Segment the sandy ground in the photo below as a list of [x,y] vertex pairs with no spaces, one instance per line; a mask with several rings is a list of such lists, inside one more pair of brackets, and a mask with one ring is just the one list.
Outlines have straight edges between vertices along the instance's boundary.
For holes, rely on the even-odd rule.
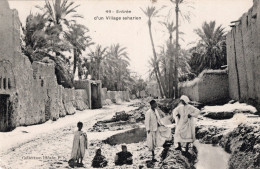
[[[114,105],[105,107],[99,110],[87,110],[82,112],[78,112],[73,116],[68,116],[55,122],[48,122],[44,124],[25,127],[19,127],[14,131],[6,133],[0,133],[1,140],[0,141],[1,145],[0,168],[7,168],[18,169],[22,168],[26,169],[69,168],[67,161],[69,160],[71,151],[73,137],[73,133],[76,129],[76,124],[80,119],[84,124],[83,131],[87,131],[88,128],[92,127],[95,122],[99,120],[103,120],[112,117],[115,112],[124,110],[129,111],[137,107],[128,107],[129,103],[123,103],[120,105]],[[112,131],[114,132],[96,133],[88,133],[88,135],[90,142],[98,142],[94,140],[102,140],[121,131]],[[87,153],[83,162],[85,164],[85,168],[90,168],[90,163],[94,156],[96,148],[96,144],[93,144]],[[109,155],[109,163],[114,161],[110,158],[114,157],[113,151],[107,150]],[[115,147],[114,152],[118,151]]]
[[[62,118],[55,122],[49,121],[43,124],[26,127],[17,127],[14,131],[5,133],[0,133],[0,168],[23,169],[43,169],[62,168],[60,169],[70,168],[67,162],[70,158],[73,137],[73,133],[76,129],[76,123],[81,120],[84,124],[83,131],[88,131],[97,121],[111,118],[116,111],[128,111],[138,108],[136,107],[127,106],[137,101],[133,101],[130,103],[123,103],[120,105],[115,105],[107,106],[101,109],[95,110],[88,110],[81,112],[77,112],[75,115]],[[108,160],[108,169],[119,168],[131,168],[135,169],[146,165],[146,161],[151,159],[151,153],[149,152],[145,142],[143,142],[132,144],[127,144],[128,149],[133,155],[134,164],[130,166],[126,166],[116,167],[113,162],[116,153],[120,151],[122,145],[111,146],[100,141],[120,132],[124,132],[127,130],[121,130],[117,131],[95,132],[88,132],[89,144],[89,148],[86,152],[83,162],[85,164],[83,168],[91,168],[91,162],[95,154],[97,148],[102,148],[102,153]],[[198,158],[197,169],[206,169],[214,164],[214,168],[226,168],[229,156],[219,147],[214,147],[196,142],[195,144],[198,148]],[[200,116],[197,120],[197,125],[211,125],[226,128],[226,132],[231,131],[241,123],[255,124],[259,126],[260,118],[258,117],[252,116],[252,114],[238,113],[232,119],[224,120],[213,120]],[[159,156],[163,148],[156,148],[156,157],[159,161]],[[155,168],[159,168],[159,163],[156,163]]]

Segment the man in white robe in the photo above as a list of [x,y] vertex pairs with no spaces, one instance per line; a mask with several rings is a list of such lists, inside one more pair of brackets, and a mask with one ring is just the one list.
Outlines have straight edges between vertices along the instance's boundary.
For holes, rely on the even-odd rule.
[[156,162],[154,151],[157,146],[157,136],[158,126],[159,126],[157,117],[156,112],[157,104],[155,100],[151,100],[150,103],[151,108],[146,112],[145,117],[145,125],[147,133],[147,145],[150,151],[152,151],[152,161]]
[[147,133],[147,145],[150,151],[152,151],[152,159],[155,163],[155,155],[154,153],[155,147],[160,147],[164,144],[166,140],[170,140],[172,139],[171,128],[165,127],[166,123],[168,117],[160,110],[157,108],[157,104],[155,100],[150,101],[151,109],[148,110],[145,115],[145,125]]
[[175,144],[178,143],[178,147],[175,149],[179,150],[183,150],[181,148],[181,143],[186,143],[186,152],[188,152],[189,144],[194,142],[195,140],[195,123],[194,118],[198,116],[200,112],[200,110],[189,104],[190,101],[188,97],[184,95],[180,97],[180,103],[173,111],[173,117],[175,120],[176,125],[174,139]]

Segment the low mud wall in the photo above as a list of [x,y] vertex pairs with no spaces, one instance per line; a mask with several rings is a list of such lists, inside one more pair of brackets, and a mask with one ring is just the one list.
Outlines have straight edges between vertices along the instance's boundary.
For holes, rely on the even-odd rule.
[[88,107],[89,103],[89,98],[87,93],[86,90],[82,89],[76,89],[75,92],[75,106],[77,110],[84,110],[90,108]]
[[260,0],[255,0],[252,8],[250,8],[248,12],[243,14],[238,20],[232,29],[227,35],[227,41],[226,39],[227,47],[227,57],[229,81],[229,93],[231,98],[235,100],[239,100],[243,102],[247,102],[256,106],[260,111],[260,60]]
[[229,97],[228,76],[227,71],[225,70],[204,70],[198,77],[192,81],[185,82],[180,84],[180,94],[185,95],[187,95],[191,100],[196,101],[202,103],[209,103],[217,101],[228,98]]
[[102,99],[102,103],[106,104],[108,101],[109,100],[114,103],[118,103],[126,101],[130,101],[130,95],[128,91],[106,91],[108,90],[104,88],[100,91],[103,91],[101,92],[102,94],[101,93]]

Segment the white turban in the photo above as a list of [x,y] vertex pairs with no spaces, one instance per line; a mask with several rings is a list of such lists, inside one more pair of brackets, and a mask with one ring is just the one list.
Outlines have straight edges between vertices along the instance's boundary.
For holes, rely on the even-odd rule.
[[182,95],[180,99],[181,100],[183,100],[187,105],[190,101],[190,100],[186,95]]

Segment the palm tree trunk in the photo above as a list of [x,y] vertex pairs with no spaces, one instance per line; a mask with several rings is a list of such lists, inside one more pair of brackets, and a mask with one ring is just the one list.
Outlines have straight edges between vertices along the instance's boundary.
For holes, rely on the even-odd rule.
[[178,98],[179,97],[178,86],[178,65],[179,49],[179,19],[178,21],[179,17],[179,0],[176,0],[176,10],[175,8],[176,14],[176,48],[175,63],[175,74],[174,72],[175,78],[175,98]]
[[[159,67],[157,63],[155,63],[155,73],[158,73],[158,79],[157,79],[159,87],[160,87],[160,90],[162,97],[166,94],[163,94],[166,92],[162,89],[164,89],[161,84],[161,81],[162,77],[160,72]],[[155,62],[157,62],[157,58],[154,44],[152,35],[151,26],[151,21],[149,18],[148,23],[149,33],[152,46],[154,58]]]
[[[164,74],[164,78],[166,89],[170,86],[167,86],[167,79],[168,81],[167,76],[167,61],[165,60]],[[168,97],[168,94],[167,95]]]
[[158,76],[157,72],[154,67],[154,73],[155,71],[156,78],[159,88],[160,93],[162,98],[164,97],[162,89],[161,83]]
[[[173,53],[171,49],[170,51],[170,62],[169,73],[168,90],[169,94],[168,92],[169,96],[167,97],[172,98],[174,97],[173,88]],[[172,33],[170,33],[170,39],[169,37],[170,41],[170,46],[173,47],[172,38]]]
[[77,50],[75,49],[73,49],[74,56],[74,60],[73,71],[73,78],[74,80],[76,70],[77,62]]
[[98,66],[98,71],[97,80],[100,80],[100,63]]

